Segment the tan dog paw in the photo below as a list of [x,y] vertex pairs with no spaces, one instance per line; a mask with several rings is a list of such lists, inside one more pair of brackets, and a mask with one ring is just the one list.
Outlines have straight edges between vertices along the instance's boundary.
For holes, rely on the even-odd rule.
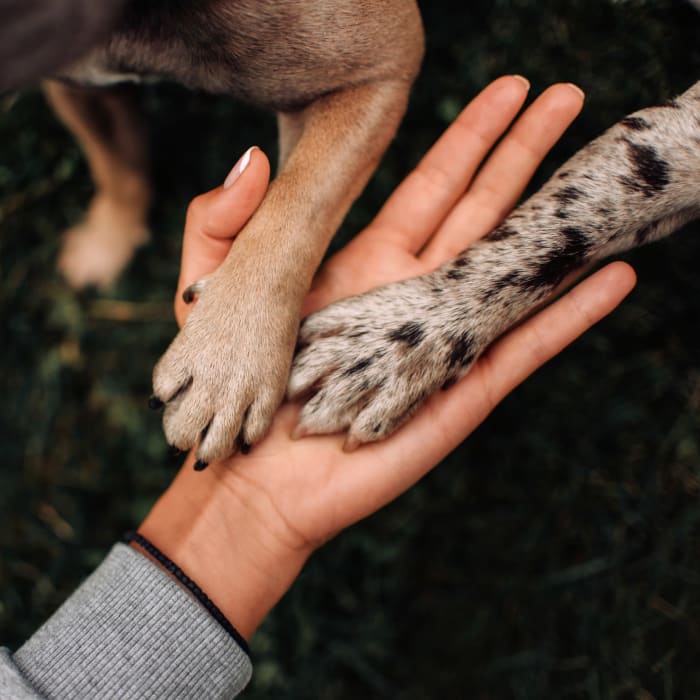
[[198,467],[203,468],[209,462],[226,458],[239,449],[246,451],[264,436],[283,397],[298,326],[297,304],[283,303],[272,297],[271,290],[278,289],[278,285],[244,286],[245,274],[233,277],[220,270],[206,278],[206,284],[193,285],[200,297],[182,329],[154,369],[151,405],[156,408],[165,403],[163,423],[168,443],[181,450],[191,449],[199,440],[197,451]]

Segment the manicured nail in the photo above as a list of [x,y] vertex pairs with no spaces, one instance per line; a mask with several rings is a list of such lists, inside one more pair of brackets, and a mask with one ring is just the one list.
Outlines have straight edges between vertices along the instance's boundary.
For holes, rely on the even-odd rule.
[[209,463],[202,460],[197,460],[194,465],[194,470],[198,472],[202,471],[207,468]]
[[223,184],[223,189],[229,189],[243,173],[250,161],[252,152],[257,146],[253,146],[248,149],[233,167]]
[[567,83],[570,87],[574,89],[580,95],[582,99],[585,99],[585,94],[583,90],[580,87],[573,83]]
[[530,88],[530,83],[524,76],[517,74],[513,74],[512,77],[522,82],[525,86],[528,91]]
[[157,410],[163,407],[164,403],[159,397],[155,395],[151,395],[148,401],[148,405],[151,410]]

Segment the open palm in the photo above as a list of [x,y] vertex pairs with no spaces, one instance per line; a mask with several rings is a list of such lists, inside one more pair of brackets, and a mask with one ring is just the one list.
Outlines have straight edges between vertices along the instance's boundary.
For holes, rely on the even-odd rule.
[[[624,263],[612,263],[496,342],[478,361],[464,380],[432,397],[410,421],[386,441],[370,444],[350,453],[344,451],[342,434],[291,439],[299,408],[291,403],[281,407],[269,435],[247,455],[239,454],[222,463],[213,464],[202,474],[193,472],[191,455],[174,484],[172,498],[201,499],[201,519],[187,524],[204,538],[211,525],[212,502],[220,504],[213,510],[231,514],[232,530],[243,525],[253,533],[243,555],[255,563],[255,571],[275,571],[282,595],[311,551],[342,529],[380,508],[415,483],[472,432],[507,393],[612,309],[634,286],[634,272]],[[380,285],[429,272],[498,225],[515,204],[540,161],[581,109],[582,94],[570,85],[555,85],[543,93],[505,133],[526,99],[527,87],[523,80],[509,75],[494,82],[472,101],[387,202],[371,225],[322,267],[306,301],[304,314],[342,298]],[[204,223],[216,242],[202,262],[188,260],[187,238],[180,289],[212,268],[219,254],[223,260],[236,230],[230,222],[242,225],[264,192],[269,170],[263,154],[258,151],[239,187],[246,193],[235,214],[224,216],[228,209],[211,192],[191,210],[187,229],[192,257],[197,246],[192,241]],[[285,573],[278,563],[286,558],[297,562]],[[187,309],[178,301],[178,315],[181,320]],[[169,510],[182,513],[177,504],[170,501]],[[176,514],[171,527],[179,527]]]

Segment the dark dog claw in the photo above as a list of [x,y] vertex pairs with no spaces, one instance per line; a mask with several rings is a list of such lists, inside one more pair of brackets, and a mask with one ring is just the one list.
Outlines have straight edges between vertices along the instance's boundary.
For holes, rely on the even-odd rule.
[[196,294],[196,290],[193,285],[188,287],[183,291],[182,296],[183,301],[187,304],[191,304],[195,300]]
[[176,458],[180,456],[183,452],[178,448],[174,446],[169,446],[168,451],[168,456],[172,458]]
[[251,445],[244,440],[240,432],[236,439],[236,445],[238,450],[241,454],[246,455],[251,451]]
[[153,410],[157,410],[163,407],[164,403],[159,397],[154,394],[149,398],[148,403],[149,408]]
[[194,465],[194,470],[199,472],[202,471],[208,467],[208,462],[206,462],[202,460],[197,460]]

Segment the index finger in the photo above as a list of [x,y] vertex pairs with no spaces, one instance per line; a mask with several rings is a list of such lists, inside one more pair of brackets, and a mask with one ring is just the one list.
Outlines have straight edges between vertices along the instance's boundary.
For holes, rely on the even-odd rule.
[[464,192],[484,158],[518,113],[528,95],[529,83],[520,76],[504,76],[491,83],[472,100],[387,201],[370,228],[384,231],[385,235],[396,236],[398,245],[410,252],[417,253],[437,228],[453,206]]

